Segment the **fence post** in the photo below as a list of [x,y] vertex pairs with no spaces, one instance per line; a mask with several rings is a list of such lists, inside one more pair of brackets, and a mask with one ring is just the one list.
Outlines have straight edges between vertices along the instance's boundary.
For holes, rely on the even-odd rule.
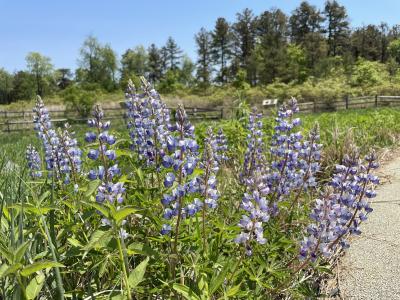
[[223,119],[223,106],[221,109],[220,115],[220,119]]
[[7,128],[7,132],[10,133],[10,126],[8,118],[6,121]]
[[347,95],[345,97],[345,101],[346,109],[347,111],[349,104],[349,96]]
[[313,112],[316,113],[316,101],[314,98],[313,103]]
[[378,105],[378,95],[375,95],[375,106],[377,109]]

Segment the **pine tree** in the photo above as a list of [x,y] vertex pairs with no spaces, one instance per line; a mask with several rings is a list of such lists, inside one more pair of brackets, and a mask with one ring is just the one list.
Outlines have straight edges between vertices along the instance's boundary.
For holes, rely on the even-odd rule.
[[236,15],[236,21],[232,27],[233,31],[234,43],[234,60],[232,66],[232,70],[234,74],[241,68],[245,70],[247,74],[247,78],[248,82],[253,83],[256,81],[256,73],[251,63],[252,59],[253,52],[255,48],[256,40],[256,21],[255,17],[253,13],[250,9],[246,8],[243,12]]
[[349,27],[348,16],[345,7],[340,5],[336,0],[328,0],[325,4],[325,8],[324,13],[326,17],[327,25],[328,51],[328,55],[332,56],[341,55],[345,52],[346,48],[349,44],[349,34],[350,30]]
[[177,70],[179,66],[181,57],[182,57],[182,51],[172,37],[169,37],[165,46],[166,56],[166,60],[168,64],[168,68],[171,70]]
[[261,54],[261,65],[262,67],[260,77],[261,83],[271,83],[275,78],[284,76],[286,64],[286,58],[287,36],[288,31],[287,24],[287,17],[281,10],[277,9],[276,10],[264,11],[257,20],[257,34],[262,51]]
[[380,31],[378,27],[374,25],[369,25],[357,29],[353,32],[351,37],[352,47],[353,56],[356,58],[361,57],[366,59],[371,60],[377,61],[381,59],[381,35]]
[[212,33],[212,57],[215,64],[219,65],[218,73],[216,77],[216,81],[220,83],[227,83],[228,71],[227,65],[232,55],[232,33],[229,25],[227,21],[223,18],[218,18],[216,22],[215,27]]
[[319,61],[326,56],[326,43],[323,34],[322,22],[324,21],[324,18],[319,10],[314,6],[310,5],[307,1],[303,1],[298,8],[294,10],[289,20],[290,36],[291,41],[301,46],[305,50],[307,67],[312,70]]
[[319,10],[314,6],[310,5],[307,1],[303,1],[298,8],[294,10],[289,20],[290,33],[291,41],[301,45],[305,43],[305,41],[310,33],[320,33],[324,19]]
[[201,28],[200,32],[195,35],[195,39],[197,47],[197,52],[198,56],[197,63],[197,78],[200,82],[201,86],[205,87],[209,86],[211,79],[212,68],[211,63],[212,65],[211,54],[211,48],[212,38],[211,33],[204,28]]
[[162,67],[163,64],[162,59],[161,52],[157,47],[155,44],[151,44],[147,50],[148,54],[148,60],[149,80],[153,83],[155,83],[159,81],[162,77],[163,72]]

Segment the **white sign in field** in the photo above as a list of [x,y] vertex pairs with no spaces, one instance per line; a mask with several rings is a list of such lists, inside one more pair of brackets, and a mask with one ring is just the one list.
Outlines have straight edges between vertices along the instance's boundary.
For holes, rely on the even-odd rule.
[[265,99],[262,101],[262,105],[265,106],[276,106],[278,101],[278,99]]

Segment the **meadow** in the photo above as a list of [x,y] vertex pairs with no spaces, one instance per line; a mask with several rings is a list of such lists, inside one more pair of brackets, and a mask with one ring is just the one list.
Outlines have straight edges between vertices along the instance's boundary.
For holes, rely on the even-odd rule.
[[350,234],[361,234],[360,225],[371,211],[368,203],[375,195],[373,187],[379,182],[373,172],[380,149],[396,146],[400,132],[400,110],[391,108],[341,111],[336,113],[302,114],[296,110],[296,102],[292,101],[264,117],[244,103],[237,110],[234,118],[215,122],[189,122],[182,106],[173,113],[168,112],[158,94],[145,84],[141,95],[128,89],[127,100],[130,122],[128,128],[123,121],[105,122],[100,108],[95,106],[93,116],[88,124],[74,124],[66,129],[55,129],[41,99],[36,104],[35,130],[0,135],[0,236],[0,299],[299,299],[318,297],[321,275],[330,273],[330,260],[348,246],[347,239]]

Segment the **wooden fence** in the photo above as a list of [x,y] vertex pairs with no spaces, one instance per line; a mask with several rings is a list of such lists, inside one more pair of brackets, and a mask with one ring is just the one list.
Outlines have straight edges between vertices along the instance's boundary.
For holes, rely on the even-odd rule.
[[400,106],[400,96],[384,96],[377,95],[373,96],[353,97],[346,96],[342,99],[336,100],[316,101],[299,103],[299,107],[301,112],[312,113],[333,111],[337,111],[349,109],[359,109],[370,108],[387,107],[391,107]]
[[[400,106],[400,96],[386,96],[374,95],[376,96],[352,97],[346,96],[342,99],[337,100],[313,101],[299,103],[300,112],[311,113],[333,111],[337,111],[349,109],[356,109]],[[7,132],[29,129],[33,128],[32,120],[33,118],[33,111],[0,111],[0,131]],[[231,108],[215,108],[215,109],[191,107],[185,107],[188,117],[193,120],[221,119],[230,115]],[[54,123],[68,122],[73,123],[86,121],[88,119],[80,118],[77,112],[72,110],[49,110]],[[119,107],[113,108],[103,108],[107,120],[116,119],[126,122],[126,109]],[[176,108],[169,108],[173,110]]]
[[[0,111],[0,131],[9,132],[30,129],[34,128],[32,120],[34,115],[33,111]],[[223,108],[218,109],[214,109],[191,107],[185,107],[188,117],[192,120],[214,120],[223,118]],[[82,118],[76,111],[70,110],[49,110],[53,123],[62,123],[66,122],[73,123],[87,122],[88,118]],[[126,109],[117,107],[118,108],[103,108],[105,120],[120,120],[126,123],[127,122]],[[173,112],[176,108],[170,108]]]

